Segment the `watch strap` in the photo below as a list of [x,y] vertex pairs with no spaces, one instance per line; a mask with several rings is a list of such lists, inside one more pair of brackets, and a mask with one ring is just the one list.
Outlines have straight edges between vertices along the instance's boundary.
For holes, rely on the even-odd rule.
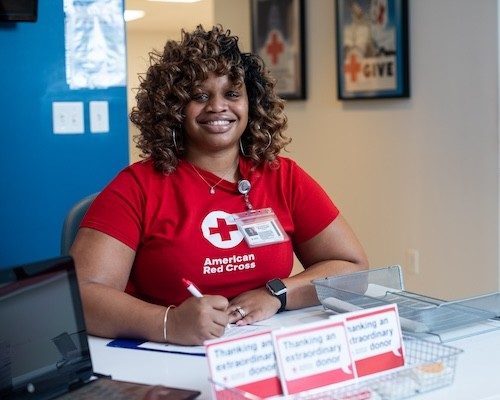
[[[280,301],[281,305],[277,312],[281,312],[285,310],[286,305],[287,301],[287,289],[285,284],[283,283],[281,279],[276,278],[269,281],[266,285],[267,288],[271,295],[275,296]],[[277,291],[274,290],[272,283],[278,283],[281,287],[281,289]]]
[[276,295],[276,297],[280,300],[281,304],[280,308],[278,309],[278,313],[279,313],[285,310],[286,304],[286,298],[287,294],[286,292],[279,295]]

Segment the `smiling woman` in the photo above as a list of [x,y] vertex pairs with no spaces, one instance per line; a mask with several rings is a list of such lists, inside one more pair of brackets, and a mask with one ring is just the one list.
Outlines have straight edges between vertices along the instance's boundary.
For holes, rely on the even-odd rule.
[[[274,81],[268,74],[261,59],[249,53],[241,53],[238,47],[238,38],[218,27],[206,32],[200,27],[192,33],[183,31],[183,36],[180,42],[168,40],[162,53],[153,51],[150,55],[150,66],[137,94],[137,107],[132,110],[131,120],[142,132],[136,137],[138,146],[146,156],[151,155],[156,168],[169,173],[176,167],[180,157],[186,156],[191,162],[196,156],[185,152],[200,152],[200,148],[195,146],[189,147],[187,143],[195,145],[202,138],[217,149],[217,143],[231,140],[230,132],[239,137],[233,143],[233,153],[238,151],[238,142],[241,138],[243,151],[256,162],[273,161],[278,153],[290,140],[283,135],[286,124],[286,118],[283,113],[284,104],[274,91]],[[223,133],[228,128],[236,128],[219,137],[197,135],[205,122],[216,121],[211,123],[211,133]],[[213,160],[209,160],[211,172],[222,173],[234,162],[222,162],[222,168],[213,165]],[[266,110],[260,105],[265,99],[267,104]],[[202,168],[203,160],[199,160],[196,164]],[[274,132],[270,144],[271,128]],[[157,97],[162,97],[163,101],[157,101]],[[158,146],[160,140],[165,146]]]
[[[180,42],[168,40],[162,52],[150,53],[150,66],[141,80],[130,119],[140,129],[136,139],[144,159],[123,170],[96,198],[84,219],[71,251],[76,261],[89,331],[95,335],[111,337],[131,337],[182,344],[199,344],[222,335],[228,323],[248,324],[271,317],[277,312],[318,304],[312,279],[363,269],[368,265],[363,249],[336,207],[319,185],[293,161],[278,154],[291,141],[284,133],[287,124],[283,100],[276,95],[275,83],[259,56],[239,51],[238,38],[218,25],[207,31],[199,25],[193,32],[183,31]],[[294,251],[305,271],[290,278]],[[195,283],[203,296],[190,296],[183,283],[186,279]]]

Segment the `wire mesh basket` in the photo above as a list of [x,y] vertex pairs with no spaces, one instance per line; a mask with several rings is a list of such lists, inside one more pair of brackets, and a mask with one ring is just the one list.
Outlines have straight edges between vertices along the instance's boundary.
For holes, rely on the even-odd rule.
[[[457,359],[462,350],[450,346],[423,340],[419,338],[404,336],[405,352],[405,367],[396,371],[384,373],[373,377],[366,377],[346,386],[331,388],[319,388],[315,390],[283,398],[298,400],[397,400],[406,399],[419,394],[445,387],[452,384],[454,379]],[[212,382],[214,399],[221,400],[261,400],[262,398],[247,392]]]
[[494,297],[483,297],[481,303],[477,301],[473,303],[470,299],[449,302],[410,292],[405,291],[400,265],[388,267],[313,280],[319,300],[325,307],[338,312],[345,312],[385,305],[393,303],[397,304],[402,328],[405,332],[438,334],[477,323],[483,322],[496,316],[491,305],[487,307],[483,306]]
[[329,399],[348,400],[374,399],[387,400],[397,400],[406,399],[416,395],[438,389],[452,384],[454,379],[457,359],[462,350],[452,347],[411,337],[404,337],[405,347],[405,368],[362,380],[354,384],[336,389],[321,391],[314,393],[297,395],[294,399],[323,400]]

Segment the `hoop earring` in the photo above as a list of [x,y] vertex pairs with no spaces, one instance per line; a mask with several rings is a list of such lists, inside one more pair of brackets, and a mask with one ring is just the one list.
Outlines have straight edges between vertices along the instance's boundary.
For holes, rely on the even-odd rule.
[[248,154],[245,153],[242,142],[241,137],[239,141],[240,150],[241,154],[246,157],[248,157]]
[[269,140],[267,145],[263,151],[264,153],[270,146],[272,141],[272,137],[270,133],[268,131],[267,133]]
[[172,135],[174,147],[176,153],[177,153],[178,155],[179,151],[176,140],[176,132],[175,128],[173,129],[172,130]]

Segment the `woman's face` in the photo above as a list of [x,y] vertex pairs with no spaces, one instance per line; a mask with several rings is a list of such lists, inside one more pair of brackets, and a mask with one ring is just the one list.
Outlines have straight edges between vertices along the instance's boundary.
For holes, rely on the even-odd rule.
[[202,83],[200,87],[195,88],[190,102],[186,105],[185,110],[184,128],[187,136],[186,143],[188,151],[192,150],[198,152],[211,152],[224,150],[232,148],[238,148],[238,142],[248,123],[248,98],[245,85],[235,86],[229,79],[227,75],[221,76],[210,74],[207,80]]

